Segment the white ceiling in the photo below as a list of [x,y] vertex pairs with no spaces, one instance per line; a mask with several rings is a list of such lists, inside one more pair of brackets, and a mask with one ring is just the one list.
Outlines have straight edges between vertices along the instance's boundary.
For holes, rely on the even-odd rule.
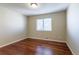
[[38,3],[39,5],[39,7],[35,9],[29,7],[29,4],[28,6],[29,3],[0,3],[0,6],[4,6],[5,7],[16,11],[28,16],[33,15],[45,14],[46,13],[56,12],[60,11],[65,10],[67,9],[68,5],[67,3]]

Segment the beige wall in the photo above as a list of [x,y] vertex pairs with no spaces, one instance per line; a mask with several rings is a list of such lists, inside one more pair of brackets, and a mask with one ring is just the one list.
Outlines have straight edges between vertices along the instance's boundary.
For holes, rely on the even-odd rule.
[[[28,37],[33,38],[41,38],[49,40],[52,40],[57,41],[64,42],[66,38],[65,35],[66,37],[66,12],[65,11],[54,13],[42,15],[32,16],[28,17],[28,33],[29,31],[28,35],[29,33]],[[36,20],[40,18],[45,18],[46,17],[51,17],[52,19],[52,31],[48,32],[46,32],[36,31]],[[49,39],[47,39],[47,38],[48,38]]]
[[71,50],[73,54],[79,54],[79,4],[70,4],[70,5],[67,11],[67,43]]
[[27,30],[26,26],[27,28],[27,22],[26,24],[27,20],[26,22],[27,19],[22,15],[14,11],[1,7],[0,8],[0,46],[8,44],[14,41],[21,40],[19,39],[24,39],[27,35],[26,36]]

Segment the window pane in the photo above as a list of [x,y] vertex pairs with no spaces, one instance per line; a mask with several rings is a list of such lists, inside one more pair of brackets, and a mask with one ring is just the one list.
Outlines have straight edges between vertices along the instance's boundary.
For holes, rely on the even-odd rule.
[[37,22],[36,27],[37,31],[43,31],[43,20],[42,19],[38,19]]
[[52,25],[51,27],[52,23],[51,18],[48,18],[44,19],[44,31],[52,31]]

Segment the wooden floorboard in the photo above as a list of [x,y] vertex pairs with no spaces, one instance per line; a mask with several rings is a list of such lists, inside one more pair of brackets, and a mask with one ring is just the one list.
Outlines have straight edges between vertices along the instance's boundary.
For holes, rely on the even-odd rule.
[[63,43],[51,41],[48,41],[36,39],[27,38],[29,39],[25,39],[23,40],[12,44],[4,47],[2,48],[0,48],[0,55],[72,55],[71,51],[69,49],[66,44],[67,43]]

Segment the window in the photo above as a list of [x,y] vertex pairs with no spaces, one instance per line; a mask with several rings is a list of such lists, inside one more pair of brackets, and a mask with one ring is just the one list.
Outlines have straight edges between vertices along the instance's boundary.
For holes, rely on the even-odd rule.
[[36,30],[39,31],[52,31],[52,26],[50,25],[52,25],[51,21],[52,23],[51,18],[45,18],[43,19],[37,19],[36,26]]

